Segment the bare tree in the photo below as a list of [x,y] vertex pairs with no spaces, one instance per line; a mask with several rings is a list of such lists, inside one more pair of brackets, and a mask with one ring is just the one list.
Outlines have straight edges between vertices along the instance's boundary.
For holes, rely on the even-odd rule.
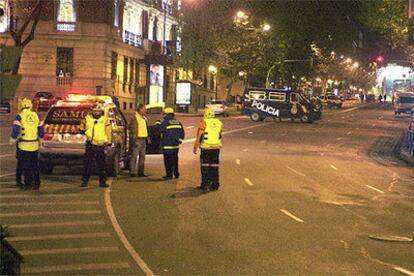
[[[44,7],[44,0],[31,0],[27,1],[23,0],[7,0],[10,11],[9,14],[9,26],[10,34],[14,42],[14,45],[23,49],[34,39],[36,28],[40,18],[41,13]],[[19,69],[20,65],[20,59],[13,70],[12,74],[18,74]],[[30,31],[27,34],[26,29],[31,25]]]

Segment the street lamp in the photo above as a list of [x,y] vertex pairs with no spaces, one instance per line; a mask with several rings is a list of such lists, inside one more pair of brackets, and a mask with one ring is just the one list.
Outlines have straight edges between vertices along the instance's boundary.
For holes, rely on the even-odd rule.
[[350,62],[351,64],[352,60],[351,58],[347,58],[345,62],[349,64]]
[[359,63],[358,62],[354,62],[352,66],[354,69],[358,68],[359,67]]
[[209,65],[208,69],[211,74],[213,74],[213,75],[215,79],[214,88],[213,86],[215,94],[215,98],[216,100],[218,95],[217,87],[218,89],[217,84],[217,71],[218,71],[217,67],[213,65]]
[[265,23],[262,28],[263,31],[266,32],[270,30],[271,28],[271,26],[269,24]]

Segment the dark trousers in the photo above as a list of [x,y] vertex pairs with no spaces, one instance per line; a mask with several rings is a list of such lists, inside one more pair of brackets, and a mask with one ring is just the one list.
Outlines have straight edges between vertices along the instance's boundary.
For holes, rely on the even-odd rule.
[[22,179],[23,170],[22,167],[22,162],[20,156],[20,151],[18,147],[16,149],[16,162],[17,160],[16,169],[16,185],[19,186],[23,184]]
[[85,147],[84,166],[82,181],[87,183],[88,182],[90,177],[93,164],[96,162],[96,166],[99,177],[100,186],[106,183],[105,162],[105,155],[104,150],[105,146],[103,145],[101,146],[93,145],[89,142],[87,142]]
[[23,170],[24,178],[24,182],[25,188],[29,188],[32,186],[35,188],[39,188],[40,186],[39,161],[38,160],[38,151],[27,151],[19,150],[19,155],[18,153],[19,159],[18,164],[20,164],[20,170]]
[[201,149],[200,161],[201,165],[201,173],[202,179],[201,188],[204,189],[210,188],[211,189],[218,189],[220,185],[219,182],[219,159],[220,149]]
[[178,153],[178,149],[176,150],[172,150],[164,151],[164,162],[166,174],[167,177],[172,177],[174,173],[175,178],[176,177],[179,177],[179,167],[178,162],[179,164]]

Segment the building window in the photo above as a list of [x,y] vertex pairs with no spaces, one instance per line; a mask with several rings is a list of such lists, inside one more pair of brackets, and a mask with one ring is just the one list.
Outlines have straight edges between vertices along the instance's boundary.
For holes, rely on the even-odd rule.
[[136,84],[139,84],[140,82],[140,63],[139,65],[138,60],[136,60],[135,63],[135,80]]
[[127,103],[125,102],[123,102],[123,110],[126,110],[127,106]]
[[153,40],[156,41],[157,41],[158,37],[157,38],[158,28],[158,19],[156,16],[153,23]]
[[57,56],[56,60],[57,62],[56,67],[57,85],[67,85],[72,83],[73,67],[74,49],[72,48],[63,48],[59,47],[58,49],[57,47]]
[[111,52],[111,78],[112,80],[116,80],[117,78],[117,64],[118,54],[115,52]]
[[115,27],[119,27],[119,0],[114,0],[114,25]]
[[5,0],[0,0],[0,8],[3,9],[4,13],[4,15],[2,16],[0,16],[0,33],[3,33],[8,31],[9,29],[10,11],[9,6],[9,1]]
[[130,61],[130,70],[129,79],[129,83],[132,84],[134,83],[134,59],[131,58]]
[[58,0],[57,21],[57,29],[58,31],[67,32],[71,32],[76,30],[76,13],[75,0]]
[[128,79],[128,59],[129,61],[128,57],[125,56],[124,59],[124,63],[123,78],[123,83],[127,83]]
[[141,34],[142,28],[141,11],[136,8],[132,7],[128,5],[125,5],[123,13],[123,41],[135,47],[143,48],[143,44],[142,33]]
[[129,109],[133,109],[133,103],[131,101],[129,104]]

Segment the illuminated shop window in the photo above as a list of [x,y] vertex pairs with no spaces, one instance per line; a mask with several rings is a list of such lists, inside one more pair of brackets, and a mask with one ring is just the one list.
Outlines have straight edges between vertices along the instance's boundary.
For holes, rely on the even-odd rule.
[[75,0],[58,0],[57,22],[57,29],[58,31],[67,32],[71,32],[76,30],[76,13]]

